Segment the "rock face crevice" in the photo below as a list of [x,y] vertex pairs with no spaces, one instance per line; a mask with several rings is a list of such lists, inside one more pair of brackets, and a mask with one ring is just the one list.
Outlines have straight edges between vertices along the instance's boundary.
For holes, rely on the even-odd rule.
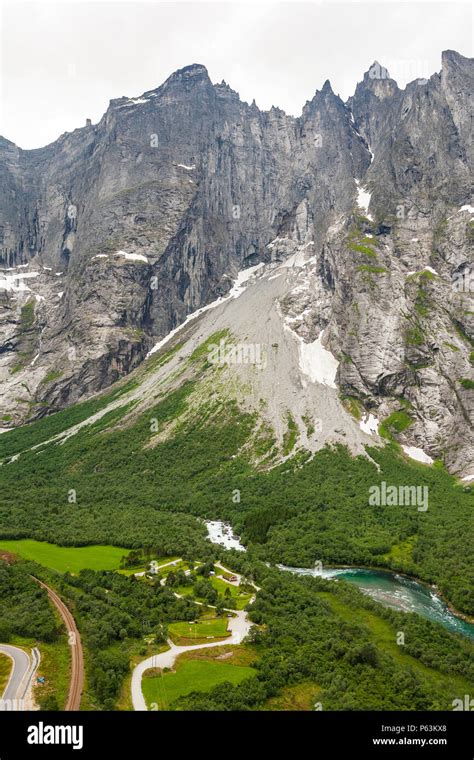
[[189,314],[227,292],[240,269],[262,262],[283,261],[297,250],[311,251],[315,265],[298,292],[285,298],[293,312],[301,307],[300,335],[312,341],[323,328],[329,348],[340,360],[337,381],[342,394],[355,398],[383,418],[404,405],[413,420],[404,435],[459,470],[469,454],[472,407],[472,309],[471,270],[473,235],[473,61],[451,51],[443,52],[441,73],[401,88],[376,61],[345,104],[326,82],[296,119],[275,107],[266,113],[246,103],[224,82],[213,85],[203,65],[194,64],[172,74],[162,86],[137,98],[114,99],[100,122],[64,135],[43,149],[25,151],[0,137],[0,373],[3,388],[0,414],[6,427],[58,409],[107,386],[140,364],[149,349]]

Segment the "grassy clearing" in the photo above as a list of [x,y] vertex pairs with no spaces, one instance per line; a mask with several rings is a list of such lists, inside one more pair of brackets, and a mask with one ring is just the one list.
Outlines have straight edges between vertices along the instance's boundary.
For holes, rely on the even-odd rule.
[[67,572],[76,573],[83,569],[104,570],[113,570],[119,568],[121,558],[130,550],[123,548],[104,545],[81,547],[63,547],[48,543],[27,539],[18,540],[0,540],[0,550],[7,551],[20,556],[24,559],[30,560],[61,573]]
[[167,565],[164,567],[160,567],[159,572],[160,576],[167,576],[171,573],[179,571],[177,570],[185,571],[189,569],[189,564],[182,560],[173,564],[166,564],[173,561],[172,557],[168,560],[163,561],[157,560],[158,568],[160,564]]
[[238,587],[224,581],[214,576],[210,577],[211,583],[222,597],[229,588],[231,597],[235,601],[237,610],[241,610],[244,609],[253,595],[250,593],[242,592]]
[[402,569],[405,567],[409,567],[413,562],[413,552],[417,542],[417,537],[413,536],[399,543],[392,546],[390,552],[386,553],[383,558],[389,566],[393,563],[393,566]]
[[200,643],[200,640],[205,640],[210,637],[220,639],[226,638],[231,635],[228,629],[228,618],[215,618],[201,619],[194,623],[184,622],[171,623],[168,627],[168,631],[173,641],[179,645],[184,644]]
[[226,662],[209,661],[196,659],[181,663],[177,662],[176,671],[163,673],[158,676],[144,677],[142,683],[143,693],[148,706],[152,709],[156,705],[159,710],[166,710],[171,709],[174,701],[193,692],[206,692],[218,685],[227,682],[236,685],[246,679],[254,676],[256,672],[252,667],[230,664]]
[[267,711],[311,711],[315,709],[315,704],[322,689],[317,685],[310,682],[304,682],[291,686],[285,687],[278,696],[270,698],[260,709]]
[[254,667],[257,659],[257,652],[253,647],[247,644],[235,645],[226,644],[216,647],[187,652],[180,656],[179,662],[183,663],[192,660],[196,660],[215,661],[220,662],[225,661],[229,664],[244,666]]
[[[210,576],[209,580],[211,584],[216,590],[221,598],[225,601],[230,596],[234,603],[237,610],[241,610],[245,608],[249,602],[253,594],[247,592],[241,591],[239,587],[226,582],[215,576]],[[205,601],[203,598],[196,595],[193,586],[181,586],[176,589],[177,593],[185,597],[194,598],[200,601]]]
[[381,436],[390,440],[395,433],[400,433],[407,429],[413,422],[412,417],[404,411],[395,411],[381,423],[379,431]]
[[[166,565],[179,559],[177,556],[169,556],[167,557],[161,556],[157,558],[153,557],[146,560],[140,560],[135,564],[131,564],[129,566],[118,569],[118,573],[128,576],[134,575],[138,573],[150,571],[150,561],[156,562],[156,566],[159,568],[164,565]],[[165,574],[171,569],[178,566],[178,562],[176,565],[170,565],[159,570],[160,574]]]

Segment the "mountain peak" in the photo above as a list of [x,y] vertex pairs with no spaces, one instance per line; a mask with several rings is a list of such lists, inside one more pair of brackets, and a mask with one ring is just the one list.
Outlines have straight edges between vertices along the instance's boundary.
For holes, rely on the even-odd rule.
[[392,81],[389,73],[387,68],[375,60],[369,68],[364,74],[364,82],[376,80],[388,80]]
[[193,84],[201,82],[206,82],[211,83],[207,69],[203,64],[194,63],[176,71],[168,77],[163,86],[165,87],[171,84]]
[[459,64],[465,64],[472,63],[472,59],[466,57],[462,55],[458,52],[454,50],[449,49],[442,52],[442,64],[449,63],[453,62]]
[[466,74],[470,77],[472,77],[472,69],[473,59],[464,56],[453,50],[447,50],[442,52],[442,70],[443,74],[454,72],[462,73]]
[[194,63],[177,70],[172,76],[178,76],[183,78],[187,78],[195,76],[208,76],[208,72],[206,67],[202,64]]
[[324,94],[334,94],[332,88],[332,87],[330,82],[328,78],[324,83],[321,92]]

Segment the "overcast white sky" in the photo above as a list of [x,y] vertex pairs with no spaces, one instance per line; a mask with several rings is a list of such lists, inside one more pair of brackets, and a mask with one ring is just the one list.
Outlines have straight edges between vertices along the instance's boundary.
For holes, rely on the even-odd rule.
[[40,147],[56,139],[62,133],[84,125],[87,117],[97,123],[112,98],[138,95],[161,84],[174,70],[195,62],[206,65],[213,83],[224,79],[250,103],[254,97],[259,107],[267,110],[274,104],[297,116],[304,104],[329,77],[334,90],[346,100],[374,59],[385,65],[400,84],[439,71],[441,50],[452,48],[466,56],[473,57],[473,11],[471,2],[397,2],[390,0],[371,2],[228,2],[83,2],[79,0],[56,2],[0,2],[0,134],[24,148]]

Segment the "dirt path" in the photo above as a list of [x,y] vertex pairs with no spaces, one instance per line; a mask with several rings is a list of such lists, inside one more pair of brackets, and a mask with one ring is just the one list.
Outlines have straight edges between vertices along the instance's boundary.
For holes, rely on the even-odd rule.
[[81,640],[74,618],[67,607],[56,592],[36,577],[32,576],[36,582],[46,590],[49,597],[57,609],[66,627],[67,632],[71,649],[71,675],[69,692],[65,708],[66,711],[72,711],[79,710],[84,681],[84,665],[83,652]]

